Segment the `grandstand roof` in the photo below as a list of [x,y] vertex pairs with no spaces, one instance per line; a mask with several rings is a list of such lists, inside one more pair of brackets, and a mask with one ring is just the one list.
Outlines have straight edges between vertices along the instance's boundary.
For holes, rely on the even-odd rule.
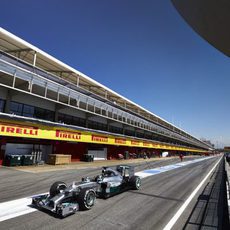
[[229,31],[230,25],[230,1],[222,0],[182,0],[184,1],[178,0],[171,0],[177,10],[189,25],[202,37],[210,43],[210,44],[223,53],[228,56],[230,56],[230,29]]

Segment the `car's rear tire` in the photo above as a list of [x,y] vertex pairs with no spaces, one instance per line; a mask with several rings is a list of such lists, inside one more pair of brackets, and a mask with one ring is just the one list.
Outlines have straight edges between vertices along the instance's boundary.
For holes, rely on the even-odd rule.
[[132,189],[137,190],[139,190],[141,185],[141,180],[139,176],[133,176],[130,180],[130,184],[132,188]]
[[92,189],[86,188],[82,188],[78,196],[78,202],[80,211],[81,210],[89,210],[94,206],[96,199],[96,194],[94,190]]
[[64,182],[60,181],[56,181],[58,182],[53,183],[50,188],[50,196],[53,197],[60,193],[61,191],[67,188],[67,186]]

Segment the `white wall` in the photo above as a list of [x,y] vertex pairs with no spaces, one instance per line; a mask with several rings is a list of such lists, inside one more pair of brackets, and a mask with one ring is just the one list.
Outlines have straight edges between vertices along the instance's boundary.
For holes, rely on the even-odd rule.
[[107,148],[102,149],[104,150],[88,150],[88,154],[94,155],[94,160],[107,160]]
[[166,157],[170,154],[168,152],[162,152],[162,157]]

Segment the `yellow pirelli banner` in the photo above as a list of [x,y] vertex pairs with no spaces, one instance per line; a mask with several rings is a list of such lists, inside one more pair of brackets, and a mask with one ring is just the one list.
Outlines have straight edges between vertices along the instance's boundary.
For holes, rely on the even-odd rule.
[[80,142],[102,144],[115,145],[135,147],[149,148],[169,150],[185,151],[200,152],[205,152],[202,150],[182,147],[163,144],[158,143],[149,141],[142,141],[140,140],[121,137],[109,135],[100,134],[91,132],[76,130],[55,126],[34,125],[34,124],[29,125],[26,123],[15,123],[3,121],[0,121],[0,136],[20,137],[27,138],[43,139],[52,140],[63,141]]

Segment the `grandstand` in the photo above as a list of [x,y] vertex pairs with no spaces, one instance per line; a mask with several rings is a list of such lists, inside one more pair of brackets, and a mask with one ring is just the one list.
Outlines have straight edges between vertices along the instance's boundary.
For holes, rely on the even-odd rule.
[[5,154],[28,154],[36,150],[42,151],[44,161],[49,154],[70,154],[73,161],[81,159],[84,154],[93,153],[96,159],[108,159],[117,158],[118,154],[148,152],[152,155],[167,151],[176,154],[180,152],[188,152],[203,153],[212,150],[212,146],[200,140],[142,107],[80,72],[25,41],[0,27],[0,145],[1,149],[0,160],[3,161]]

